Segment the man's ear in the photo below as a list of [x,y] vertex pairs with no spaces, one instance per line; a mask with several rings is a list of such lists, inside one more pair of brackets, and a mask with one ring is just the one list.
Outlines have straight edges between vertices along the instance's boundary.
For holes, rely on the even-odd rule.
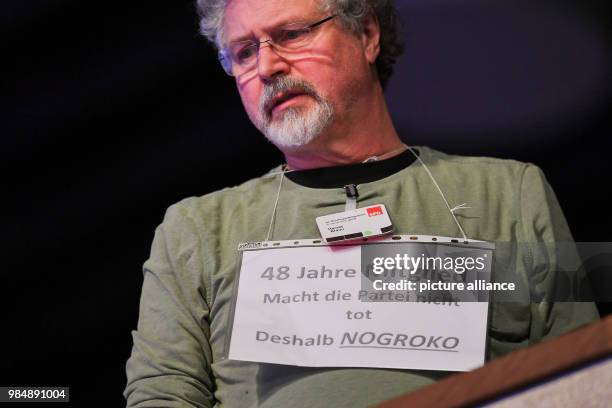
[[380,24],[374,12],[371,12],[363,21],[362,42],[364,51],[366,58],[370,64],[374,64],[380,52]]

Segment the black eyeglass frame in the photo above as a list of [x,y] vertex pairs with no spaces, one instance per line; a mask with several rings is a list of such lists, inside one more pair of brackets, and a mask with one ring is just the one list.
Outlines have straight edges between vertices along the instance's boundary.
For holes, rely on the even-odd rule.
[[[233,74],[233,64],[231,58],[227,49],[221,49],[218,53],[218,58],[225,72],[230,76],[237,76]],[[339,15],[334,14],[316,22],[305,27],[300,27],[299,30],[309,30],[311,31],[325,23],[337,17]],[[237,43],[250,44],[256,46],[257,55],[259,55],[260,45],[266,43],[273,47],[274,43],[270,37],[269,39],[260,41],[252,40],[241,41]]]

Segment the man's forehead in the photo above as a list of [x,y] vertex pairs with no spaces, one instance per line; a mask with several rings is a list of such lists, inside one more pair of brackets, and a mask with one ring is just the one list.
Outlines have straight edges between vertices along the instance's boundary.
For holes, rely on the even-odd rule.
[[277,27],[281,25],[312,17],[313,13],[320,9],[321,0],[229,0],[225,9],[224,29],[226,42],[232,42],[244,39],[250,37],[254,31],[266,31],[271,28]]

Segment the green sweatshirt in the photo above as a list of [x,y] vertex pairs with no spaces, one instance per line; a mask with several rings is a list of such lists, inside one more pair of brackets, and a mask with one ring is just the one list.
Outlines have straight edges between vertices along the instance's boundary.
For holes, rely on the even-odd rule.
[[[431,371],[379,369],[309,368],[224,360],[222,356],[228,332],[228,317],[238,258],[237,246],[240,242],[265,240],[278,190],[280,175],[266,175],[237,186],[196,198],[186,199],[170,207],[163,222],[156,230],[150,257],[144,265],[144,277],[137,330],[133,332],[133,350],[127,365],[127,386],[124,393],[129,407],[253,407],[362,407],[383,401],[431,383],[450,373]],[[571,241],[572,237],[554,194],[539,168],[531,164],[489,158],[452,156],[424,147],[418,147],[421,158],[431,171],[452,206],[466,202],[472,208],[456,212],[458,219],[469,238],[499,242],[554,242]],[[383,203],[391,215],[398,234],[417,234],[460,237],[460,233],[440,195],[422,165],[417,162],[381,180],[359,185],[359,206]],[[544,298],[542,302],[491,303],[487,342],[487,360],[570,330],[599,318],[593,303],[559,303]],[[277,240],[320,237],[314,219],[319,216],[344,211],[346,195],[343,189],[321,189],[304,187],[284,178],[271,238]],[[556,255],[553,247],[549,253],[520,250],[511,252],[512,259],[500,259],[528,282],[538,273],[538,290],[546,294],[551,284]]]

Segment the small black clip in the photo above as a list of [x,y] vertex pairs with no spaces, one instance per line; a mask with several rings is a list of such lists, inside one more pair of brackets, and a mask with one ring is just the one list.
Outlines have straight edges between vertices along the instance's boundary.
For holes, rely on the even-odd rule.
[[358,197],[358,193],[357,186],[353,184],[348,185],[344,186],[345,191],[348,198],[356,198]]

